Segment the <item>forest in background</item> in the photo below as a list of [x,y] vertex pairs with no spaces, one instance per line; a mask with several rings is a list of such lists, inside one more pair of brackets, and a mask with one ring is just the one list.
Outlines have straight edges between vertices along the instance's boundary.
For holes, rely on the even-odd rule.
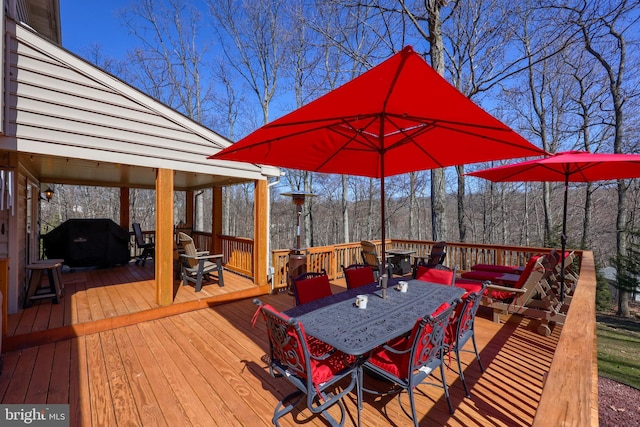
[[[372,67],[409,44],[457,89],[536,145],[550,152],[577,149],[598,152],[638,153],[639,77],[640,5],[638,1],[585,0],[551,1],[463,0],[369,1],[335,0],[317,1],[295,0],[204,0],[196,3],[173,0],[133,0],[119,12],[123,28],[139,43],[121,58],[106,57],[100,45],[90,44],[80,55],[182,113],[234,141],[284,113],[301,106]],[[387,180],[388,237],[558,247],[560,234],[562,189],[556,184],[495,184],[464,176],[465,172],[504,163],[497,162],[400,175]],[[290,170],[272,190],[271,232],[272,248],[292,246],[295,220],[292,202],[278,194],[298,189],[316,194],[303,208],[305,247],[380,237],[379,182],[353,176],[330,176]],[[571,185],[568,247],[593,249],[601,265],[617,255],[626,255],[637,230],[637,182],[633,181]],[[252,237],[252,185],[241,185],[224,189],[224,233]],[[143,228],[154,229],[152,198],[139,195],[132,199],[132,219],[143,223]],[[54,223],[72,214],[77,200],[90,194],[69,190],[69,197],[48,222]],[[206,231],[208,189],[203,191],[199,224]],[[58,186],[57,195],[68,191]],[[55,206],[54,200],[43,212]]]

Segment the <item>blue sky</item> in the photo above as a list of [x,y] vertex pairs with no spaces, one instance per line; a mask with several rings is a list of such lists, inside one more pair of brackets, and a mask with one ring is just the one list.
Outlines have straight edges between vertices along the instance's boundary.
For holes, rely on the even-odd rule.
[[60,0],[63,46],[75,53],[81,53],[93,44],[98,44],[102,46],[104,54],[109,57],[122,58],[130,45],[131,36],[127,35],[127,30],[121,26],[116,16],[116,11],[125,7],[131,0]]

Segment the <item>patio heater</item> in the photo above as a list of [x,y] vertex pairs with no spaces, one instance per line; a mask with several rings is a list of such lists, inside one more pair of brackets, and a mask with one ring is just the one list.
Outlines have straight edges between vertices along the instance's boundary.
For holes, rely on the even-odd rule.
[[282,193],[282,195],[291,197],[296,207],[296,237],[295,248],[291,248],[288,257],[288,268],[287,283],[291,291],[292,288],[291,277],[296,277],[299,275],[307,272],[306,248],[301,248],[301,226],[300,226],[302,211],[302,206],[304,203],[306,198],[316,196],[312,193],[296,191],[294,191],[287,193]]

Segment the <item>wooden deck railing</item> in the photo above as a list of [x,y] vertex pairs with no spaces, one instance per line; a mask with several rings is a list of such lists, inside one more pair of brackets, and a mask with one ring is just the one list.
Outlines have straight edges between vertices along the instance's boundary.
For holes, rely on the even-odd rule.
[[585,251],[581,254],[580,273],[578,283],[555,351],[553,360],[546,379],[532,427],[561,426],[598,426],[598,378],[595,305],[596,283],[596,273],[593,253]]
[[225,267],[238,273],[248,277],[253,277],[253,250],[254,246],[253,239],[234,237],[221,235],[220,237],[222,244],[223,259],[225,263]]
[[[251,239],[222,235],[218,236],[222,243],[222,250],[224,267],[239,274],[252,278],[253,276],[253,240]],[[191,234],[195,244],[199,250],[203,250],[212,251],[213,245],[213,238],[211,233],[194,231]]]
[[[445,265],[454,266],[461,272],[468,271],[472,265],[479,263],[486,263],[502,265],[524,265],[530,256],[541,253],[549,253],[549,248],[505,246],[501,245],[487,245],[467,243],[447,243]],[[307,248],[307,271],[320,271],[324,269],[332,280],[342,277],[341,265],[347,265],[361,262],[360,242],[355,242],[328,246]],[[290,250],[272,250],[272,261],[274,269],[274,273],[272,282],[274,290],[286,287],[288,271],[287,258]],[[393,239],[386,242],[386,249],[397,249],[412,250],[416,252],[413,257],[428,257],[432,247],[437,242]],[[378,251],[381,254],[381,241],[375,241]],[[582,252],[576,251],[579,259]]]

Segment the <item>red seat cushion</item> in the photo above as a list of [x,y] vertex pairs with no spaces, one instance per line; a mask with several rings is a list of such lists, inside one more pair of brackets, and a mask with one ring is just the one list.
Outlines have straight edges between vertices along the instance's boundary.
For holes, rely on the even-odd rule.
[[[328,357],[322,360],[311,358],[312,380],[314,384],[319,385],[332,379],[338,373],[354,365],[356,360],[355,356],[347,355],[339,351],[336,351]],[[311,355],[318,357],[331,352],[335,349],[328,344],[312,336],[307,336],[307,344]]]
[[493,271],[471,270],[472,271],[465,272],[461,274],[462,279],[463,278],[477,280],[485,281],[486,280],[495,281],[505,273]]
[[[526,282],[536,262],[542,255],[537,255],[530,257],[524,270],[520,276],[518,280],[512,287],[516,289],[521,289]],[[483,294],[491,298],[504,301],[514,297],[515,293],[507,291],[493,291],[487,288]]]
[[462,297],[463,301],[471,293],[480,291],[482,287],[482,282],[475,280],[468,279],[462,278],[457,278],[454,284],[457,287],[463,288],[466,292]]

